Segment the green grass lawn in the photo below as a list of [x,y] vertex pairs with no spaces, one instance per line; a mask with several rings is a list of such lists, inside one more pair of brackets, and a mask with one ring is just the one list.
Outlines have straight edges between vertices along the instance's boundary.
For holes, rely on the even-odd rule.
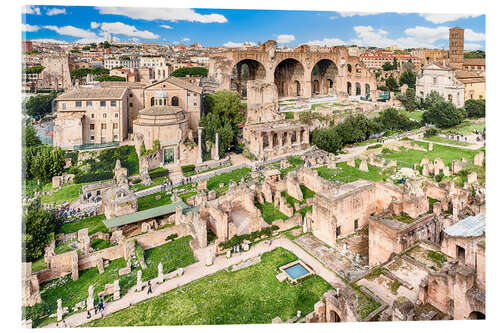
[[[119,276],[117,271],[121,268],[126,267],[126,261],[122,258],[111,261],[102,274],[99,274],[97,267],[95,267],[79,272],[79,279],[72,282],[70,274],[57,280],[50,281],[41,285],[41,294],[43,302],[49,305],[49,313],[55,313],[57,306],[57,299],[62,298],[62,306],[70,309],[77,303],[87,298],[88,294],[88,286],[94,285],[94,294],[97,300],[97,294],[104,289],[105,284],[112,283],[116,278],[120,280],[121,296],[125,295],[128,290],[136,284],[136,276],[139,268],[133,268],[130,274]],[[172,271],[178,268],[187,266],[195,262],[193,252],[189,246],[189,242],[192,238],[190,235],[151,249],[145,251],[145,261],[148,266],[143,272],[143,281],[147,280],[157,276],[157,267],[160,260],[163,264],[163,268],[165,273]],[[49,322],[47,317],[42,322],[38,321],[34,321],[34,327],[44,325]]]
[[107,228],[102,221],[106,219],[104,215],[96,215],[98,216],[93,216],[76,221],[64,224],[60,227],[58,232],[66,234],[72,233],[84,228],[88,228],[89,235],[99,232],[108,232]]
[[450,144],[460,146],[470,146],[470,143],[462,141],[459,141],[443,137],[437,136],[431,136],[433,137],[428,137],[424,138],[424,140],[431,141],[435,142],[442,143]]
[[274,221],[280,219],[284,220],[288,219],[288,217],[277,209],[272,203],[266,202],[263,204],[256,202],[255,205],[262,213],[263,220],[270,224]]
[[181,198],[185,203],[187,199],[191,197],[196,195],[197,193],[196,191],[192,191],[190,192],[186,192],[179,195],[180,199]]
[[[159,193],[155,193],[139,198],[138,199],[138,210],[140,211],[144,210],[161,206],[167,204],[171,203],[171,195],[167,195],[163,192],[157,192]],[[156,196],[158,196],[158,195],[162,197],[158,200],[156,200]]]
[[44,269],[48,267],[47,263],[45,261],[43,256],[37,260],[33,262],[32,263],[32,273],[37,272]]
[[364,179],[374,181],[381,181],[384,177],[380,174],[380,169],[369,165],[368,166],[369,171],[367,172],[360,171],[358,168],[360,162],[357,159],[356,164],[356,168],[348,166],[346,162],[342,162],[338,163],[336,169],[330,169],[325,166],[315,169],[318,171],[318,175],[328,180],[334,180],[341,181],[346,183],[354,181],[360,179]]
[[413,119],[417,121],[422,121],[424,111],[420,110],[415,110],[411,112],[410,112],[406,110],[400,110],[401,113],[407,116],[411,119]]
[[452,128],[445,130],[445,132],[454,133],[459,133],[465,135],[472,134],[476,129],[477,131],[482,132],[485,128],[485,122],[473,122],[469,120],[467,120],[462,123]]
[[240,181],[242,177],[246,177],[250,174],[251,170],[250,168],[241,168],[235,170],[231,172],[225,173],[209,178],[207,182],[207,189],[210,190],[218,189],[220,183],[224,183],[224,185],[228,185],[230,180],[232,180],[236,182]]
[[97,182],[88,182],[90,183],[70,184],[66,184],[62,186],[59,190],[55,192],[51,195],[48,195],[41,197],[41,203],[50,203],[58,205],[67,202],[72,202],[79,198],[80,190],[83,186]]
[[[304,161],[299,157],[295,156],[291,156],[286,159],[290,162],[291,166],[280,171],[280,175],[282,179],[283,178],[290,172],[298,169],[302,167],[304,163]],[[277,166],[279,169],[279,162],[277,162]]]
[[76,240],[65,240],[67,241],[59,242],[56,245],[55,251],[56,255],[57,255],[68,252],[75,250],[68,245]]
[[313,197],[315,194],[315,192],[308,188],[304,185],[300,185],[301,190],[303,195],[304,200],[306,200]]
[[223,270],[165,293],[161,296],[150,299],[90,323],[89,326],[138,326],[244,324],[270,323],[272,319],[278,316],[285,321],[296,315],[297,310],[301,311],[304,315],[313,311],[314,305],[331,286],[319,276],[315,275],[305,279],[299,285],[293,286],[285,282],[279,283],[275,276],[279,267],[298,258],[289,251],[278,248],[271,252],[263,254],[261,263],[233,272]]
[[98,251],[109,247],[113,245],[110,242],[110,241],[99,239],[95,239],[95,240],[91,242],[91,247],[97,251]]
[[[393,151],[382,156],[389,160],[396,160],[399,166],[412,168],[414,163],[419,164],[422,158],[427,157],[430,161],[434,161],[437,158],[441,158],[446,165],[451,166],[452,160],[461,160],[462,156],[469,160],[473,159],[474,156],[482,150],[476,150],[464,149],[456,147],[452,147],[436,144],[433,145],[433,150],[429,152],[415,150],[411,149],[407,152],[399,152]],[[428,143],[419,142],[415,142],[422,146],[427,147]]]

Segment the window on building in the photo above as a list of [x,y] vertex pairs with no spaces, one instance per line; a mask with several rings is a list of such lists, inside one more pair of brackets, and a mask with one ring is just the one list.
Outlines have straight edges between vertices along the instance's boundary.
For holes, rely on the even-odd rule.
[[437,78],[435,77],[433,77],[433,85],[436,85],[437,83]]
[[62,109],[65,110],[66,110],[66,105],[64,102],[62,105]]
[[118,123],[113,123],[113,129],[118,129]]
[[336,229],[336,237],[339,237],[341,234],[341,228],[339,225]]
[[117,118],[119,117],[119,113],[115,112],[117,113],[114,113],[114,117]]
[[106,129],[107,128],[107,124],[106,123],[102,123],[104,124],[101,124],[101,129]]
[[90,130],[94,130],[95,126],[94,124],[90,124],[89,127],[90,125]]
[[81,107],[82,106],[82,102],[80,101],[76,101],[75,103],[76,107]]
[[171,102],[172,102],[172,106],[179,106],[179,100],[177,96],[173,96]]
[[116,101],[111,101],[111,105],[112,107],[116,107]]
[[114,141],[118,141],[118,135],[114,135],[113,139]]
[[107,118],[107,114],[105,113],[103,113],[102,118]]
[[91,135],[90,138],[91,141],[94,141],[94,135]]
[[100,101],[100,107],[106,107],[106,101]]
[[129,94],[129,97],[133,97],[133,94]]
[[133,103],[129,103],[129,106],[132,107],[133,107]]
[[86,107],[91,107],[92,105],[92,101],[86,101]]
[[354,222],[354,230],[357,230],[358,228],[358,220],[357,218]]
[[91,115],[91,119],[94,119],[95,118],[95,114],[93,112]]

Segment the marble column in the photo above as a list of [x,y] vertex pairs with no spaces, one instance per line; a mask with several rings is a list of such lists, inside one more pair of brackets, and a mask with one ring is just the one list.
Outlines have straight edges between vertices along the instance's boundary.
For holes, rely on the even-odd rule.
[[219,133],[216,133],[215,138],[215,160],[219,160]]
[[199,164],[203,163],[202,152],[202,127],[198,127],[198,151],[197,164]]

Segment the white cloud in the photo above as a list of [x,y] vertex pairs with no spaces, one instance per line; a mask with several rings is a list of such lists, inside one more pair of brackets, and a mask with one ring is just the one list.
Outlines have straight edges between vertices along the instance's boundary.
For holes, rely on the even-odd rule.
[[53,26],[44,26],[45,29],[56,31],[58,34],[84,38],[95,38],[96,34],[93,32],[82,29],[72,26],[65,26],[61,27]]
[[436,24],[440,24],[442,23],[455,21],[459,19],[468,18],[472,18],[480,16],[481,15],[467,14],[441,14],[437,13],[439,14],[418,14],[426,20]]
[[138,8],[126,7],[97,7],[100,14],[123,15],[135,19],[141,19],[151,21],[155,20],[176,21],[184,21],[206,23],[224,23],[228,21],[223,15],[217,14],[199,14],[192,9],[184,8],[144,8],[136,7]]
[[223,46],[231,48],[238,48],[244,46],[256,46],[256,44],[257,43],[248,41],[242,42],[235,42],[229,41],[224,44],[223,45]]
[[364,16],[375,15],[382,14],[378,12],[356,12],[352,11],[354,12],[338,12],[339,15],[343,17]]
[[330,20],[334,20],[340,17],[336,16],[330,16],[329,18]]
[[464,32],[464,39],[468,41],[481,41],[485,40],[485,34],[483,33],[477,33],[470,29],[465,29]]
[[100,23],[96,22],[91,22],[90,25],[92,29],[95,29],[99,27],[100,25]]
[[417,26],[413,28],[409,28],[405,30],[405,34],[416,39],[420,41],[426,41],[432,43],[437,40],[444,39],[449,39],[449,27],[443,26],[433,28]]
[[464,46],[464,50],[470,50],[468,51],[474,50],[483,49],[483,46],[481,44],[475,43],[465,43]]
[[23,8],[23,12],[24,14],[28,14],[41,15],[41,12],[39,7],[31,6],[24,6]]
[[43,38],[41,39],[31,39],[30,41],[34,42],[45,43],[63,44],[68,44],[68,42],[60,40],[50,39]]
[[53,9],[49,9],[46,13],[46,15],[50,16],[62,14],[67,14],[65,8],[51,8]]
[[184,38],[181,40],[185,42],[190,41],[190,38],[186,38],[188,37]]
[[295,36],[291,34],[281,34],[277,36],[277,43],[280,44],[286,44],[291,42],[295,40]]
[[346,43],[340,39],[336,38],[325,38],[321,40],[316,40],[308,41],[306,44],[310,45],[327,46],[329,47],[336,46],[346,45]]
[[40,28],[39,26],[26,24],[22,24],[22,31],[27,32],[34,32],[39,30]]
[[169,25],[160,25],[160,27],[162,27],[166,29],[173,29],[173,27]]
[[149,31],[145,30],[142,31],[137,29],[135,26],[128,25],[121,22],[116,22],[112,23],[102,23],[100,28],[104,31],[113,34],[119,34],[147,39],[158,39],[160,36]]

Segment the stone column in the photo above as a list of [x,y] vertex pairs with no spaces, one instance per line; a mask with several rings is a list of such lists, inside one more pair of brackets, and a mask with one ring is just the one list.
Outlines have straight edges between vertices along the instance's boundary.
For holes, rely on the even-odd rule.
[[158,279],[157,283],[159,284],[164,282],[163,267],[162,263],[160,262],[158,265]]
[[219,160],[219,133],[216,133],[215,140],[215,160]]
[[278,145],[281,149],[283,145],[283,139],[282,141],[283,137],[282,138],[283,134],[284,133],[280,132],[276,135],[278,136]]
[[267,134],[268,136],[269,148],[273,149],[274,148],[273,143],[273,134],[272,132],[268,132]]
[[142,270],[139,270],[137,273],[137,277],[136,292],[140,292],[142,289]]
[[119,280],[117,279],[118,280],[114,280],[114,287],[113,300],[117,300],[120,299],[120,289]]
[[61,321],[63,316],[62,301],[63,300],[59,299],[57,301],[57,312],[56,310],[57,321]]
[[93,285],[90,285],[88,289],[87,306],[87,310],[89,311],[93,309],[94,307],[94,289]]
[[198,127],[198,151],[197,164],[199,164],[203,163],[202,152],[202,127]]

